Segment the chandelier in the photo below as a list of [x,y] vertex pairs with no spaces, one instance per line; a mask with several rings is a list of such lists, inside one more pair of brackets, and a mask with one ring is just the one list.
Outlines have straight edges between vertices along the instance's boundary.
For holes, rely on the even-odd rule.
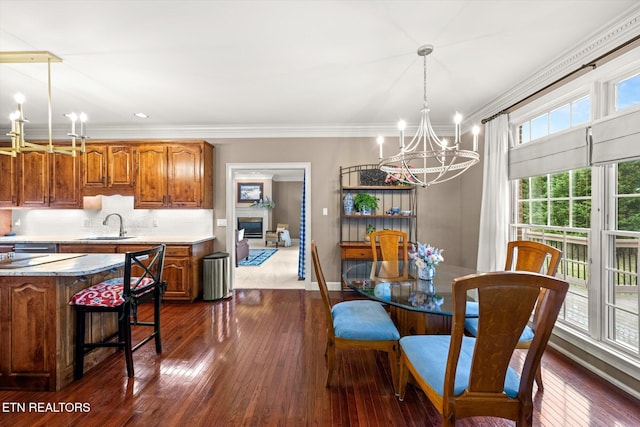
[[[0,63],[47,63],[48,114],[48,129],[49,139],[46,145],[29,142],[25,140],[24,124],[28,122],[23,110],[24,96],[18,92],[14,98],[17,104],[17,110],[10,114],[11,130],[6,135],[11,138],[11,147],[0,147],[0,154],[9,155],[15,157],[21,152],[40,151],[70,155],[76,157],[78,151],[85,152],[87,114],[83,113],[78,114],[74,113],[64,114],[71,120],[71,132],[67,134],[71,139],[71,146],[54,146],[52,139],[52,116],[51,93],[51,62],[62,62],[62,59],[47,51],[35,51],[33,52],[0,52]],[[80,139],[80,146],[76,145],[76,139]],[[79,131],[76,130],[76,124],[79,120]]]
[[478,141],[479,126],[473,126],[473,145],[472,150],[465,150],[460,147],[460,140],[462,116],[457,112],[454,117],[455,129],[455,139],[452,145],[445,139],[440,139],[436,134],[430,122],[427,97],[426,56],[433,52],[433,45],[423,45],[417,51],[418,55],[423,57],[424,63],[424,98],[418,130],[412,140],[406,145],[404,131],[407,124],[401,120],[398,125],[400,131],[399,148],[398,154],[384,158],[383,153],[384,138],[380,136],[377,141],[379,145],[379,160],[378,167],[381,171],[386,172],[391,181],[401,184],[418,185],[424,187],[450,180],[460,175],[472,166],[479,162]]

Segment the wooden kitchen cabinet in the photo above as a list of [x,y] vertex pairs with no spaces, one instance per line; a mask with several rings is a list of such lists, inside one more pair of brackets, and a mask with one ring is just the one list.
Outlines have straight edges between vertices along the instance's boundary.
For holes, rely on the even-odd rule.
[[110,144],[87,144],[85,152],[82,157],[82,193],[89,196],[98,195],[110,195],[114,194],[125,195],[134,195],[134,157],[135,147],[129,144],[108,143]]
[[80,155],[74,157],[68,154],[50,153],[43,151],[33,151],[18,153],[19,174],[18,185],[18,206],[29,207],[74,208],[80,208],[82,201],[80,194]]
[[0,375],[0,388],[17,389],[25,386],[33,390],[55,390],[55,374],[56,358],[55,352],[49,349],[56,349],[56,314],[55,310],[56,294],[56,278],[43,277],[45,278],[26,277],[16,281],[0,277],[0,305],[3,309],[0,313]]
[[[214,251],[214,239],[194,244],[168,244],[166,248],[163,273],[163,280],[167,281],[167,289],[163,301],[184,301],[189,302],[194,300],[202,295],[202,270],[203,258]],[[147,249],[158,244],[140,244],[122,243],[118,244],[86,243],[58,243],[58,252],[63,253],[122,253]]]
[[138,146],[135,155],[136,170],[135,175],[135,194],[134,207],[147,209],[162,208],[213,208],[213,147],[206,142],[192,143],[184,143],[176,144],[149,144]]
[[[12,276],[0,277],[0,390],[25,390],[56,391],[73,381],[75,322],[75,308],[68,304],[71,296],[80,290],[109,279],[123,275],[123,267],[82,276]],[[113,335],[117,330],[117,316],[113,313],[93,313],[86,318],[86,334],[92,340],[98,341]],[[94,366],[115,352],[115,348],[99,348],[88,354],[85,360],[85,370]]]
[[16,158],[8,155],[0,155],[0,177],[3,177],[0,180],[0,208],[7,207],[16,207],[18,202],[17,191],[17,174],[16,169],[17,165]]
[[[192,245],[167,245],[165,253],[163,272],[163,278],[167,283],[167,288],[163,300],[168,301],[180,301],[191,302],[202,295],[202,266],[204,256],[213,252],[214,248],[214,242],[212,239]],[[118,252],[123,252],[147,249],[150,245],[139,245],[123,244],[118,246]]]

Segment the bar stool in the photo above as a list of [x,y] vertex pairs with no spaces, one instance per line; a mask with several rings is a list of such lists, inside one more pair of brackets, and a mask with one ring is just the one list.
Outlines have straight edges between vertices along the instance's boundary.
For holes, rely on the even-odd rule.
[[[134,377],[134,370],[132,353],[150,340],[155,339],[156,352],[160,354],[162,350],[160,331],[160,311],[161,299],[166,289],[166,282],[162,281],[165,246],[164,244],[146,250],[126,252],[124,276],[107,280],[80,291],[73,295],[69,303],[76,308],[76,329],[74,379],[82,379],[85,354],[98,347],[116,347],[124,350],[128,377]],[[99,342],[85,343],[85,314],[94,312],[115,312],[118,316],[118,332]],[[152,300],[154,301],[154,322],[140,322],[137,318],[137,305]],[[131,325],[153,327],[153,332],[135,345],[132,345]]]

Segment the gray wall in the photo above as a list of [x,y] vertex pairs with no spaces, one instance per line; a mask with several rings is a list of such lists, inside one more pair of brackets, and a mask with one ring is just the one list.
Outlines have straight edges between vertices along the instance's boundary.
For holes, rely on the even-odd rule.
[[[339,193],[339,167],[344,166],[373,163],[377,161],[378,147],[374,138],[297,138],[261,139],[232,139],[210,140],[215,146],[215,219],[226,217],[226,163],[293,162],[311,162],[311,181],[312,221],[307,226],[308,236],[316,241],[327,281],[336,282],[340,280],[339,227],[339,211],[341,204]],[[478,230],[482,182],[481,163],[453,181],[418,190],[418,240],[444,249],[445,262],[472,268],[476,266]],[[226,228],[214,226],[214,233],[217,237],[216,250],[226,250]],[[328,207],[329,216],[323,216],[321,210]]]
[[273,196],[276,206],[273,210],[273,223],[274,227],[279,223],[289,224],[289,232],[291,238],[299,238],[300,230],[300,216],[302,197],[303,185],[302,181],[298,182],[284,181],[273,181],[272,187],[273,189]]

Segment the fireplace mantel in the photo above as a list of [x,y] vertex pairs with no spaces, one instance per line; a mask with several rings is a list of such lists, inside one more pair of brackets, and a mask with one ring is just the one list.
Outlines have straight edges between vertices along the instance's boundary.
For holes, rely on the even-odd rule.
[[237,219],[240,217],[261,217],[263,222],[263,231],[262,240],[264,240],[266,231],[270,229],[270,225],[269,218],[270,217],[268,209],[255,208],[247,207],[241,206],[243,207],[236,207],[235,210],[234,226],[238,225],[237,224]]

